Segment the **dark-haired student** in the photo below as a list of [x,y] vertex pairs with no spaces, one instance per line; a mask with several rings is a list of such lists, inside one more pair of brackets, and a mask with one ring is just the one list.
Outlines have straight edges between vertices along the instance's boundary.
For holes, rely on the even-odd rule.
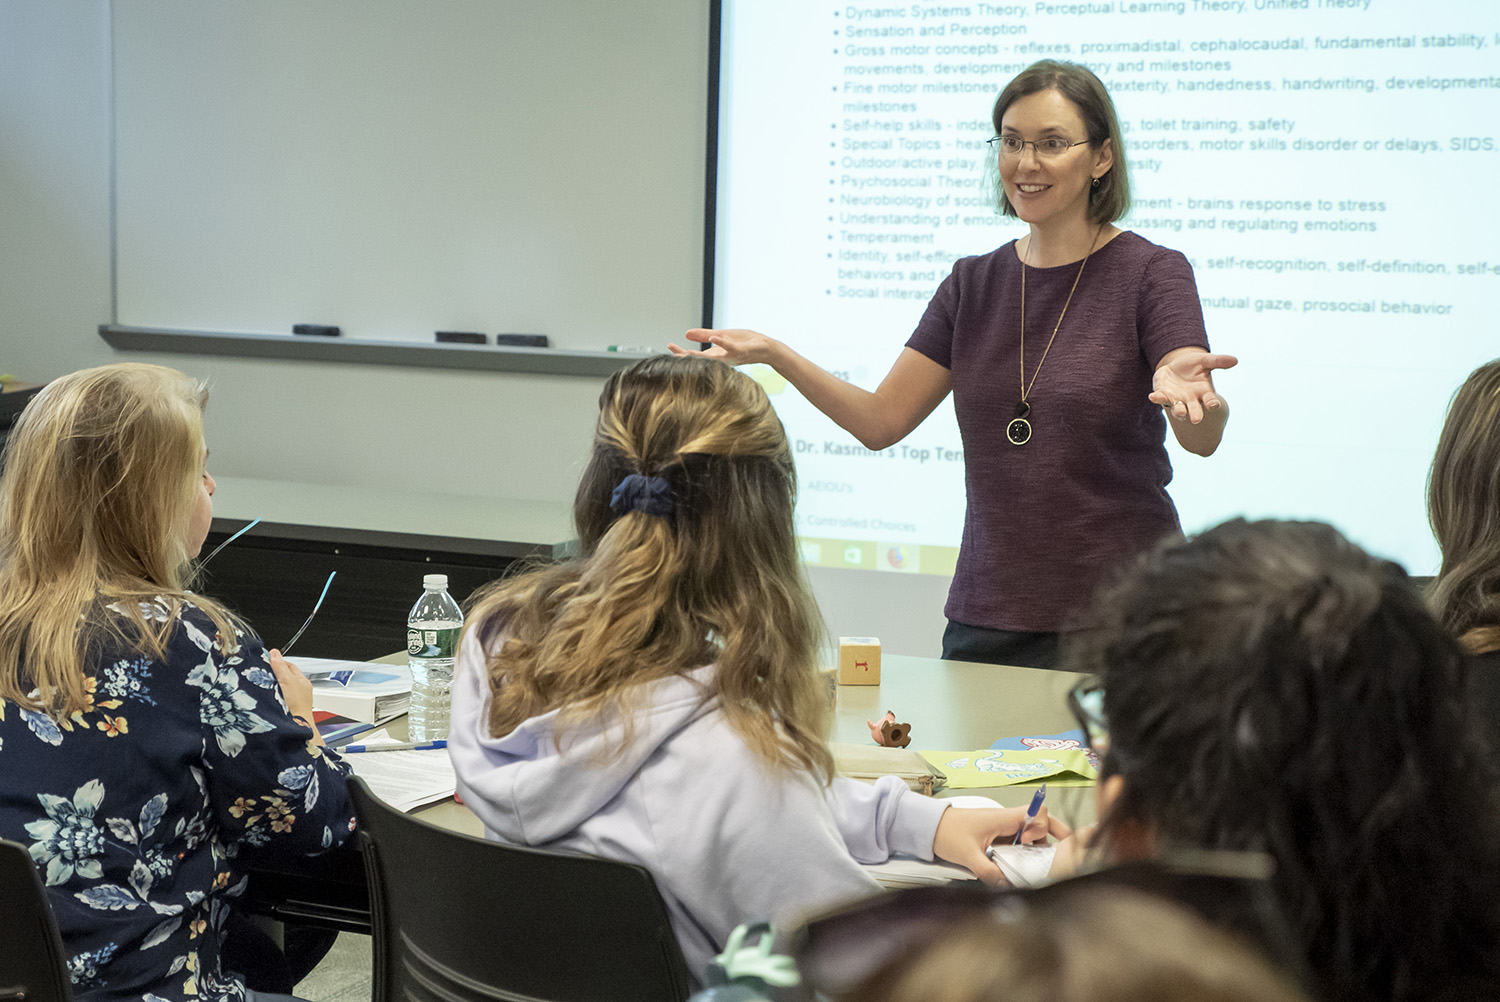
[[1116,227],[1131,205],[1126,153],[1114,105],[1100,79],[1081,64],[1043,60],[1007,83],[993,106],[990,163],[997,173],[997,211],[1027,224],[1027,235],[986,254],[958,260],[889,372],[873,393],[833,376],[779,340],[748,330],[690,330],[687,338],[710,345],[704,353],[730,363],[769,363],[818,408],[870,449],[885,449],[907,437],[951,392],[964,448],[967,505],[960,555],[947,602],[943,658],[1055,668],[1059,633],[1071,629],[1101,581],[1164,536],[1181,532],[1167,488],[1173,473],[1163,439],[1168,425],[1186,451],[1208,457],[1219,446],[1229,409],[1213,385],[1212,372],[1236,364],[1234,357],[1211,353],[1191,267],[1184,255]]
[[311,724],[311,686],[304,675],[261,642],[220,604],[187,590],[188,569],[209,530],[215,484],[207,470],[201,413],[207,397],[205,387],[176,370],[153,365],[117,364],[76,372],[53,381],[29,403],[9,436],[0,497],[0,836],[29,846],[59,925],[75,994],[82,1001],[240,1002],[257,994],[222,964],[230,900],[244,888],[232,865],[241,851],[312,855],[344,842],[353,826],[343,764],[326,752]]
[[1188,850],[1246,850],[1270,856],[1272,888],[1321,998],[1343,1002],[1426,1002],[1500,998],[1500,776],[1468,708],[1468,660],[1398,565],[1372,558],[1323,523],[1230,521],[1189,540],[1160,545],[1101,599],[1096,621],[1069,658],[1071,668],[1097,676],[1078,705],[1095,708],[1088,726],[1104,753],[1096,847],[1105,859],[1142,858]]

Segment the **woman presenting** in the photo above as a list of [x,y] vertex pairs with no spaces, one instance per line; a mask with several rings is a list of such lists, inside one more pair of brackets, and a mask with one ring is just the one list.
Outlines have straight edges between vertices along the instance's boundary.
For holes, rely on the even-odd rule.
[[960,554],[946,609],[943,658],[1052,667],[1059,633],[1068,629],[1110,573],[1163,536],[1181,530],[1166,487],[1172,476],[1162,426],[1169,423],[1184,449],[1207,457],[1220,443],[1229,408],[1213,387],[1211,372],[1237,364],[1235,357],[1210,353],[1192,270],[1184,256],[1112,225],[1130,208],[1127,172],[1117,117],[1104,85],[1082,65],[1047,60],[1034,64],[1005,86],[993,109],[1000,211],[1028,223],[1029,234],[986,255],[960,259],[943,282],[892,369],[873,393],[825,372],[780,341],[749,330],[691,330],[688,339],[709,344],[704,353],[735,364],[767,363],[793,384],[806,398],[871,450],[886,449],[913,431],[951,391],[965,452],[967,509]]

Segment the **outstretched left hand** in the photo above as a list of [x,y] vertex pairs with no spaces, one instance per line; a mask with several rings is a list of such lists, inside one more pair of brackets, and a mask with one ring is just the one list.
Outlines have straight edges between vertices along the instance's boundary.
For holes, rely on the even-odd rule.
[[1213,370],[1231,368],[1237,364],[1237,358],[1230,355],[1210,353],[1197,348],[1184,348],[1168,353],[1153,374],[1153,390],[1149,395],[1150,401],[1164,408],[1172,418],[1198,424],[1203,420],[1206,411],[1220,410],[1224,405],[1223,399],[1215,392],[1211,374]]

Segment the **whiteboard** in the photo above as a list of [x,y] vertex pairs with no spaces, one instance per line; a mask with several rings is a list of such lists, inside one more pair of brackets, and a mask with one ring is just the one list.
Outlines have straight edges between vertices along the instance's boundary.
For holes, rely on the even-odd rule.
[[645,5],[586,0],[446,0],[418,3],[407,0],[115,0],[113,5],[116,323],[162,328],[286,334],[298,323],[338,325],[351,338],[432,343],[435,330],[546,334],[556,348],[601,349],[617,344],[663,345],[701,317],[708,9],[700,0],[657,0]]

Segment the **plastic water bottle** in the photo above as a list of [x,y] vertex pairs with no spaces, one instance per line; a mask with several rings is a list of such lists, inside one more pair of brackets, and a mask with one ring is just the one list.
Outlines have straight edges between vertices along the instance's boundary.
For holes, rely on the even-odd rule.
[[423,578],[424,592],[408,615],[407,648],[412,684],[408,722],[409,739],[413,741],[445,740],[449,733],[451,696],[457,643],[462,625],[462,613],[457,603],[447,592],[447,574],[428,574]]

